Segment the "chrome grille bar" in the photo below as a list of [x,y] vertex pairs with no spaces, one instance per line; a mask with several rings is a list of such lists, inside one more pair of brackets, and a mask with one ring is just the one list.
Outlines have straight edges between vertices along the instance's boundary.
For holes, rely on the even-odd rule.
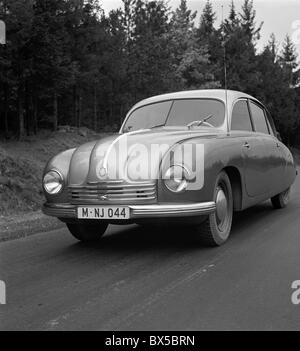
[[98,183],[93,185],[81,186],[70,186],[69,191],[70,203],[75,204],[92,204],[98,203],[104,204],[107,202],[122,203],[126,202],[135,203],[136,201],[140,202],[142,201],[146,202],[150,201],[153,203],[156,199],[156,183],[151,183],[139,182],[141,183],[129,184],[125,183],[121,185],[122,184],[108,183]]

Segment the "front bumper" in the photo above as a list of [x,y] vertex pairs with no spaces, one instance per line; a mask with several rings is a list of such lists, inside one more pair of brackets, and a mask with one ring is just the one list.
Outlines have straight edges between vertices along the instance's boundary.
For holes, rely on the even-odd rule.
[[[130,219],[164,218],[173,217],[192,217],[206,215],[213,213],[216,209],[216,205],[215,202],[204,202],[202,203],[176,204],[167,204],[145,205],[122,205],[130,208]],[[42,209],[44,214],[55,217],[65,219],[77,219],[77,210],[78,206],[67,204],[45,204]],[[86,205],[86,207],[90,207],[92,205]]]

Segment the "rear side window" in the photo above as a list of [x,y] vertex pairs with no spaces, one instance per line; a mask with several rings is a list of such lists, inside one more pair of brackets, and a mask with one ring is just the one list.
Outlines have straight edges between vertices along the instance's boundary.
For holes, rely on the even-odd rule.
[[276,136],[277,134],[274,122],[272,118],[272,117],[268,111],[266,111],[267,121],[269,128],[270,133],[272,136]]
[[247,102],[246,100],[242,100],[237,102],[234,106],[232,113],[231,130],[249,131],[253,131],[250,115]]
[[256,131],[262,133],[269,134],[269,132],[265,116],[264,110],[256,104],[252,102],[250,102],[250,107],[253,121],[254,125]]

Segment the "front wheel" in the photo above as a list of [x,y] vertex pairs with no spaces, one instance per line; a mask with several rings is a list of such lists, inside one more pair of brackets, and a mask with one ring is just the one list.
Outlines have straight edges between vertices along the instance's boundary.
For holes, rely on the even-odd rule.
[[288,188],[288,189],[281,193],[271,198],[271,202],[272,202],[274,208],[277,209],[281,209],[286,207],[290,199],[290,196],[291,188]]
[[216,211],[208,216],[208,217],[197,229],[197,234],[199,235],[200,241],[209,246],[219,246],[225,243],[230,235],[232,223],[233,211],[233,200],[231,184],[228,175],[223,170],[218,176],[216,180],[214,191],[214,200],[216,204]]
[[93,224],[73,223],[68,223],[66,224],[71,234],[78,240],[84,242],[99,241],[104,234],[108,226],[108,224],[102,223]]

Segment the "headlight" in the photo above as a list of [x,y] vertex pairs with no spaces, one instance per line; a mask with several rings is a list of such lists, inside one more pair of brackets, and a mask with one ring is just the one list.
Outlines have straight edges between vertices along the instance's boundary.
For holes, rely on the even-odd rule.
[[47,193],[52,195],[57,194],[62,190],[63,184],[63,178],[60,173],[54,170],[53,170],[51,171],[50,171],[44,176],[43,183],[44,188]]
[[186,167],[179,165],[174,165],[169,168],[165,174],[164,178],[164,182],[167,188],[171,191],[177,193],[185,191],[187,187],[190,174]]

